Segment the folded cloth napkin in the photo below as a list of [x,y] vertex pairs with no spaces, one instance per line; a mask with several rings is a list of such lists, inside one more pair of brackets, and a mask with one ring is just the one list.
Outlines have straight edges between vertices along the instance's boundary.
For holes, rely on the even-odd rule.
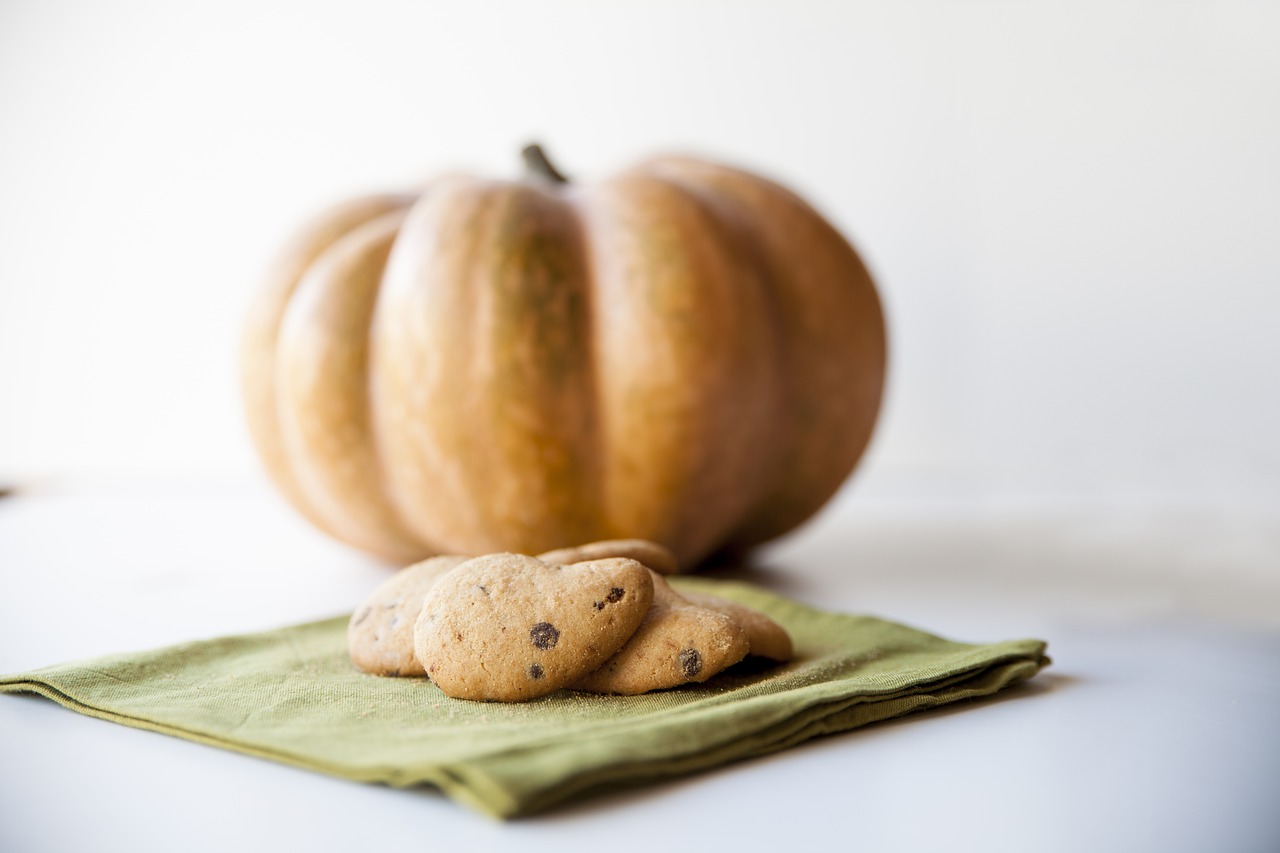
[[490,815],[506,818],[535,812],[589,792],[658,780],[780,750],[809,739],[963,699],[988,695],[1034,674],[1047,663],[1044,642],[1028,639],[985,645],[960,644],[881,619],[818,611],[750,585],[702,578],[676,578],[674,586],[728,597],[768,613],[790,631],[797,651],[792,663],[766,666],[750,660],[704,683],[627,698],[564,691],[527,703],[503,704],[450,699],[425,679],[376,677],[355,670],[345,649],[347,617],[56,666],[0,679],[0,692],[31,691],[82,713],[351,779],[400,786],[430,783],[451,797]]

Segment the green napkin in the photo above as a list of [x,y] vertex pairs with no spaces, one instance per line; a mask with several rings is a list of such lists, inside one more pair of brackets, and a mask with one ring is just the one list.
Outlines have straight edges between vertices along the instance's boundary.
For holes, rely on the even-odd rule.
[[1023,640],[984,645],[960,644],[877,618],[822,612],[748,585],[702,578],[677,578],[675,587],[726,596],[768,613],[790,631],[797,651],[791,664],[766,666],[750,660],[704,683],[635,697],[606,697],[566,691],[519,705],[449,699],[425,679],[375,677],[354,670],[345,653],[346,616],[260,633],[187,643],[163,649],[54,666],[0,679],[0,691],[34,691],[80,713],[352,779],[401,786],[431,783],[453,798],[491,815],[505,818],[534,812],[589,792],[669,778],[780,750],[812,738],[963,699],[989,695],[1047,665],[1043,641]]

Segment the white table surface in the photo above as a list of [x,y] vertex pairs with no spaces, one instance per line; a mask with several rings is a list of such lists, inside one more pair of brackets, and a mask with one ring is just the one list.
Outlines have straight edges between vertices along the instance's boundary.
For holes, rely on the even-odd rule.
[[[780,849],[1051,851],[1280,851],[1280,510],[1070,510],[1048,506],[973,509],[910,500],[865,502],[854,491],[803,531],[760,555],[754,567],[736,573],[818,607],[886,616],[960,640],[989,641],[1032,635],[1048,639],[1054,666],[999,697],[903,718],[697,776],[583,801],[543,816],[501,824],[457,806],[431,789],[402,790],[352,783],[78,715],[38,697],[0,695],[0,849],[5,851],[334,850],[347,851],[645,849]],[[388,570],[314,533],[265,490],[244,486],[155,483],[37,490],[0,500],[0,672],[12,673],[66,660],[287,624],[350,610]]]

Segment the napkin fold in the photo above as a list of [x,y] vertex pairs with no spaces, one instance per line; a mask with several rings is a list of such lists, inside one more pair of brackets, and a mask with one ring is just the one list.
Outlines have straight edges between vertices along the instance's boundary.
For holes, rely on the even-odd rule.
[[797,655],[788,665],[768,665],[751,659],[705,683],[632,697],[609,697],[566,691],[518,705],[451,700],[425,679],[375,677],[356,671],[345,654],[347,616],[259,633],[199,641],[146,652],[108,656],[0,678],[0,692],[34,691],[80,713],[355,780],[401,786],[431,784],[458,801],[500,819],[530,814],[585,794],[682,775],[781,750],[806,740],[960,700],[989,695],[1032,675],[1048,663],[1043,641],[1028,639],[980,645],[958,643],[879,618],[823,612],[746,584],[702,578],[674,578],[673,586],[728,597],[767,613],[791,632]]

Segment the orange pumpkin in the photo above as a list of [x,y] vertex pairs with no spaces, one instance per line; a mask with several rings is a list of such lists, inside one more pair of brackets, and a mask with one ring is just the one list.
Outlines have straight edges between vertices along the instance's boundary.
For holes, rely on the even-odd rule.
[[790,531],[827,501],[853,468],[871,436],[883,389],[886,344],[881,308],[871,279],[853,249],[823,218],[787,189],[743,171],[690,158],[659,157],[594,185],[567,183],[535,146],[525,152],[530,174],[515,182],[448,176],[417,194],[370,196],[338,205],[304,228],[279,259],[250,317],[243,347],[243,390],[253,439],[274,483],[310,521],[349,544],[401,562],[443,552],[541,551],[596,539],[634,537],[661,541],[689,566],[720,549],[743,549]]

